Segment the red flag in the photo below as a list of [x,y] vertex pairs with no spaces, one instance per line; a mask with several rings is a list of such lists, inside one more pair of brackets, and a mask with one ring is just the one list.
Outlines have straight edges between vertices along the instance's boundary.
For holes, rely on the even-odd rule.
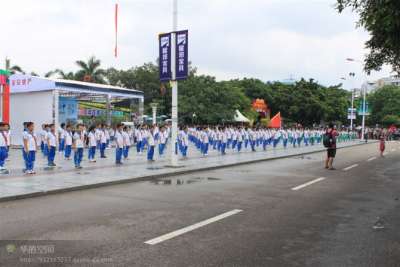
[[273,128],[281,128],[281,122],[282,124],[280,111],[279,113],[278,113],[270,120],[269,125],[268,127]]
[[118,5],[116,2],[115,7],[115,45],[114,54],[117,59],[118,53],[118,34],[117,36],[118,30]]

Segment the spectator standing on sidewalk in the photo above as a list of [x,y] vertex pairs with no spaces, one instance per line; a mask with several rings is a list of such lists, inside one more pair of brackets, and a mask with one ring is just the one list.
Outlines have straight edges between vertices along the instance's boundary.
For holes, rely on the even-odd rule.
[[384,157],[385,146],[385,142],[386,136],[383,130],[382,132],[381,130],[379,138],[380,142],[380,153],[381,157]]
[[333,162],[336,155],[336,137],[338,134],[333,123],[330,123],[327,130],[326,131],[324,137],[324,145],[327,149],[327,156],[325,162],[325,168],[331,170],[336,170],[333,166]]

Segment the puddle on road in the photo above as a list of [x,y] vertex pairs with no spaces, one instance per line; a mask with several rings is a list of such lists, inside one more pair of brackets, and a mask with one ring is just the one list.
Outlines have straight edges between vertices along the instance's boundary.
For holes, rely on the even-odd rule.
[[314,160],[316,159],[310,156],[297,156],[292,158],[297,159],[301,159],[310,160]]
[[187,184],[192,184],[202,182],[209,182],[222,180],[220,178],[210,177],[189,177],[187,178],[164,178],[156,179],[149,182],[153,184],[154,185],[166,185],[171,186],[169,185],[175,186],[179,186]]
[[149,170],[156,170],[165,169],[163,167],[157,166],[153,166],[151,167],[146,168]]
[[83,175],[87,175],[91,173],[89,172],[85,171],[87,172],[76,172],[76,174]]

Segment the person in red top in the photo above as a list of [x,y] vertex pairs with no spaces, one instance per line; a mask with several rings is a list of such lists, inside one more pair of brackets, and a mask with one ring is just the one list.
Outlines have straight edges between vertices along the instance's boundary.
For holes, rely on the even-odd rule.
[[335,170],[335,168],[333,166],[333,161],[336,155],[336,137],[338,134],[333,123],[330,123],[327,130],[326,129],[326,134],[329,138],[330,140],[330,144],[328,148],[327,149],[327,156],[325,162],[325,168],[331,170]]
[[380,153],[381,157],[385,156],[383,154],[385,150],[385,142],[386,136],[383,130],[382,130],[380,134]]

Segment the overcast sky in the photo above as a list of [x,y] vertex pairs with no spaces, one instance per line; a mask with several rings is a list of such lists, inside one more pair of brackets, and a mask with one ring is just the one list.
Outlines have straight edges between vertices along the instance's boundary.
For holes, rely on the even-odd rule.
[[[368,39],[368,35],[364,30],[355,28],[356,15],[350,13],[338,14],[334,8],[335,0],[179,0],[179,29],[189,29],[189,57],[200,73],[216,76],[218,80],[236,78],[250,77],[259,78],[265,81],[286,79],[292,76],[297,79],[302,77],[315,79],[325,85],[339,84],[342,78],[352,71],[357,73],[355,80],[344,82],[346,88],[357,86],[367,78],[361,73],[361,64],[345,62],[346,57],[362,59],[365,53],[364,42]],[[157,40],[158,33],[170,31],[172,26],[172,0],[117,0],[120,8],[119,21],[119,45],[120,53],[117,59],[113,58],[114,35],[114,0],[13,0],[1,1],[0,22],[1,27],[0,42],[0,59],[8,58],[28,72],[33,71],[43,74],[49,70],[60,68],[66,71],[76,69],[75,60],[88,58],[93,55],[102,60],[103,67],[127,68],[156,60],[158,55]],[[373,73],[369,80],[389,75],[388,67],[378,73]]]

